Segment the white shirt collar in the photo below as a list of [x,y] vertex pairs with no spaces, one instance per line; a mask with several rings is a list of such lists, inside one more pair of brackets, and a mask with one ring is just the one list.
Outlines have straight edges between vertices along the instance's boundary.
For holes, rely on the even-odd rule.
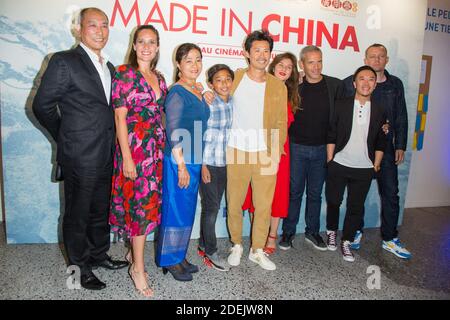
[[365,109],[371,106],[371,101],[369,100],[367,101],[363,104],[360,103],[359,100],[355,99],[354,102],[354,106],[357,107],[361,107],[361,106]]
[[[99,57],[96,53],[95,53],[83,43],[81,42],[80,41],[80,46],[84,49],[92,61],[95,61],[100,62]],[[105,54],[106,53],[100,52],[100,56],[101,56],[105,64],[109,61],[109,57]]]

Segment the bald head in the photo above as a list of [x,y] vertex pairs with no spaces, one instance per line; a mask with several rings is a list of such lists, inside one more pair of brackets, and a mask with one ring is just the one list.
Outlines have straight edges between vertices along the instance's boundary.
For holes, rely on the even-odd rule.
[[99,56],[101,51],[107,43],[109,35],[109,25],[108,18],[105,13],[101,10],[96,8],[87,8],[80,11],[80,23],[78,27],[78,32],[81,42]]
[[95,12],[101,14],[105,16],[107,21],[109,21],[108,17],[105,12],[98,8],[94,7],[87,7],[89,8],[84,8],[80,11],[79,18],[79,24],[81,25],[88,12]]

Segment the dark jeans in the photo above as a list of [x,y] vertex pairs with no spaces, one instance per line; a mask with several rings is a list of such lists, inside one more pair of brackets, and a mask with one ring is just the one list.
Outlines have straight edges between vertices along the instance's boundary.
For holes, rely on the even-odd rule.
[[[389,241],[398,237],[398,232],[397,228],[400,210],[399,205],[398,173],[397,165],[395,163],[395,152],[392,144],[388,142],[381,164],[381,169],[377,176],[378,189],[381,200],[381,234],[384,241]],[[362,230],[364,226],[364,220],[363,218],[359,230]]]
[[342,240],[354,241],[355,234],[363,219],[364,213],[364,202],[369,191],[374,172],[373,168],[361,169],[347,167],[333,161],[328,163],[328,173],[325,191],[327,203],[327,230],[333,231],[337,231],[339,227],[339,220],[340,206],[342,202],[345,189],[347,186],[347,208],[344,223]]
[[318,233],[320,229],[320,217],[323,185],[326,177],[326,145],[312,146],[301,145],[294,143],[290,143],[290,195],[288,215],[283,221],[282,229],[284,234],[292,235],[296,233],[296,227],[299,220],[301,204],[304,191],[306,185],[306,204],[305,215],[306,227],[305,232],[311,234]]
[[108,221],[111,191],[112,165],[102,168],[84,168],[63,166],[63,170],[65,178],[64,184],[65,210],[63,220],[63,239],[69,265],[76,265],[80,267],[82,276],[91,270],[90,264],[101,262],[107,258],[107,252],[110,246],[110,226]]
[[211,178],[211,182],[206,184],[202,180],[200,184],[201,206],[202,210],[201,213],[199,246],[205,249],[206,254],[211,255],[217,251],[217,241],[215,229],[215,226],[221,200],[224,193],[227,182],[227,174],[226,167],[217,167],[208,165],[207,167],[210,173]]

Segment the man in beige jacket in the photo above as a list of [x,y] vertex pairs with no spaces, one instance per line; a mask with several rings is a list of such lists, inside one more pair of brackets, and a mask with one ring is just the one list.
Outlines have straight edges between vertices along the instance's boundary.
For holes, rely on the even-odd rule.
[[237,71],[233,83],[232,92],[234,101],[233,118],[233,125],[228,139],[227,156],[227,183],[228,225],[233,245],[227,262],[232,266],[238,266],[243,252],[242,241],[242,205],[245,199],[250,182],[253,190],[253,202],[255,206],[255,212],[252,227],[252,241],[249,259],[267,270],[275,270],[277,266],[262,252],[270,226],[271,207],[276,181],[279,160],[283,151],[283,145],[287,135],[287,90],[283,82],[270,74],[265,70],[269,63],[273,46],[273,40],[266,31],[254,31],[246,37],[244,54],[249,64],[247,69]]

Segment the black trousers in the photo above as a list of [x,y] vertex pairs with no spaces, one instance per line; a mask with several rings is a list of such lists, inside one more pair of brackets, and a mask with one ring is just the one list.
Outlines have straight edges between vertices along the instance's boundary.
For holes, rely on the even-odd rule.
[[64,185],[65,207],[65,211],[63,219],[63,239],[69,265],[75,265],[79,266],[81,270],[81,274],[85,274],[91,270],[91,264],[103,261],[107,258],[107,252],[110,246],[110,236],[109,213],[111,190],[112,168],[112,163],[103,168],[96,168],[63,166],[63,170],[65,179]]
[[215,227],[218,213],[222,197],[224,193],[227,182],[227,174],[226,167],[221,167],[211,166],[207,165],[211,178],[211,182],[206,184],[202,180],[200,184],[201,206],[200,234],[199,245],[205,249],[206,254],[211,255],[217,251],[217,241]]
[[331,160],[328,165],[328,174],[325,188],[327,204],[327,230],[336,231],[339,229],[339,224],[340,206],[342,202],[346,186],[347,188],[347,209],[344,222],[342,240],[354,241],[354,237],[356,232],[359,228],[364,215],[364,203],[370,188],[371,182],[374,176],[374,172],[373,168],[362,169],[346,167]]

